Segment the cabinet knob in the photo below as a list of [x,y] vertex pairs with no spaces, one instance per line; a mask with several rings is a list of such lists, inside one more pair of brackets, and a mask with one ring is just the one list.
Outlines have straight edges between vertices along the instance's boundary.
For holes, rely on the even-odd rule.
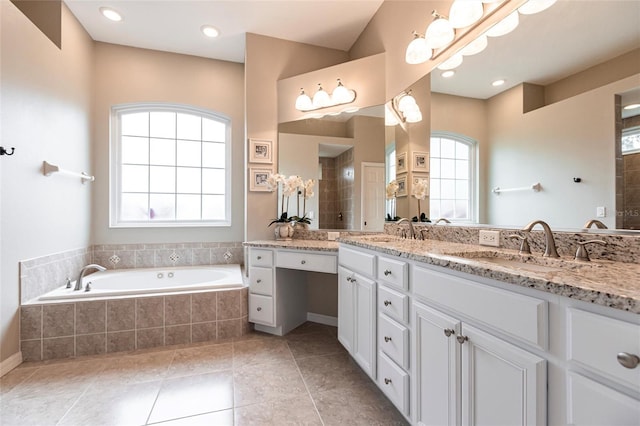
[[260,283],[263,281],[261,279],[257,279],[256,282],[256,283]]
[[392,302],[388,300],[385,300],[384,303],[385,306],[388,306],[392,304]]
[[460,344],[464,344],[467,340],[468,342],[468,338],[467,336],[459,335],[455,337]]
[[301,263],[302,264],[304,264],[302,265],[306,264],[306,260],[302,260]]
[[387,341],[387,343],[391,341],[392,339],[391,337],[385,336],[384,339],[386,343]]
[[392,272],[390,271],[392,270],[388,270],[388,269],[384,271],[384,275],[386,276],[391,275]]
[[261,260],[262,258],[262,256],[257,256],[257,260]]
[[388,378],[384,378],[384,382],[387,386],[388,385],[392,383],[392,380]]
[[640,358],[636,355],[625,352],[617,353],[617,359],[620,364],[624,367],[630,369],[635,369],[640,363]]
[[261,307],[257,307],[257,311],[261,311],[263,309]]
[[444,333],[446,337],[449,337],[455,333],[456,332],[452,329],[444,329]]

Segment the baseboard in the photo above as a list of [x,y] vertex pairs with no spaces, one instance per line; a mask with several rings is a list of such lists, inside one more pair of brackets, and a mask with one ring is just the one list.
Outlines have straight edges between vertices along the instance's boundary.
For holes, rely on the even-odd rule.
[[8,373],[22,363],[22,353],[19,351],[0,363],[0,377],[1,377]]
[[317,323],[331,326],[336,327],[338,326],[338,321],[337,317],[334,317],[315,313],[307,312],[307,320],[313,322]]

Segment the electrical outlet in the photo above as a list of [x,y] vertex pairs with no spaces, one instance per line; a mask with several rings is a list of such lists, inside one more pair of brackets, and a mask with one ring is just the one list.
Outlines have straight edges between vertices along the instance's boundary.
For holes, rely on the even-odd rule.
[[499,247],[500,245],[500,231],[480,230],[479,237],[479,244],[488,246]]
[[339,238],[340,233],[338,232],[329,231],[327,234],[327,239],[330,241],[334,241],[338,238]]
[[602,206],[598,206],[596,209],[596,217],[606,217],[606,207]]

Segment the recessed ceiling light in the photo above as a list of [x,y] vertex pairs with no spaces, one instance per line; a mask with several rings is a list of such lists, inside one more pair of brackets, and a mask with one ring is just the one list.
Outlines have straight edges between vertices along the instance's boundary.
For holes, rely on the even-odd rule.
[[498,79],[500,80],[497,80],[493,82],[492,81],[492,86],[496,87],[499,86],[503,85],[505,82],[506,81],[502,79]]
[[219,35],[219,30],[214,27],[210,25],[205,25],[201,27],[201,29],[202,33],[206,36],[212,38],[218,37]]
[[622,109],[629,110],[639,108],[640,108],[640,104],[631,104],[626,106]]
[[444,72],[440,75],[444,78],[449,78],[455,75],[455,71],[453,70],[449,70]]
[[112,21],[118,22],[122,20],[122,16],[118,12],[113,9],[106,7],[102,7],[99,9],[103,16]]

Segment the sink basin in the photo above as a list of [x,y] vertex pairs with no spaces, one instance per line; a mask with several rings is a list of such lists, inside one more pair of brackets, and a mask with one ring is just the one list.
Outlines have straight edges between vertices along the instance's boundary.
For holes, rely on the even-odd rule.
[[512,254],[494,251],[480,251],[478,252],[453,252],[447,253],[448,256],[459,257],[477,262],[515,269],[525,270],[533,272],[540,272],[544,273],[562,271],[577,271],[584,268],[590,268],[600,266],[595,264],[572,261],[555,258],[549,258],[537,256]]

